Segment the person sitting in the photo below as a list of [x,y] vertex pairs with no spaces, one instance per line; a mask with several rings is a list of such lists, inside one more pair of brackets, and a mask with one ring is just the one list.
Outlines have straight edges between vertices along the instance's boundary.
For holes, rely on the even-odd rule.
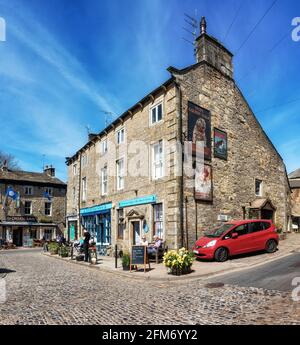
[[154,243],[153,243],[149,245],[147,250],[149,255],[153,255],[155,256],[162,244],[162,242],[160,238],[156,235],[154,237]]
[[141,245],[148,246],[148,240],[147,242],[146,237],[144,234],[141,238],[140,243],[139,241],[139,245]]

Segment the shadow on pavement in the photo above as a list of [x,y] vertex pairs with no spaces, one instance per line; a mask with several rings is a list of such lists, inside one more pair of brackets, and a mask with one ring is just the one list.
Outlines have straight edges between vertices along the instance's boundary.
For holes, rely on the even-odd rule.
[[4,268],[0,268],[0,274],[7,274],[17,272],[14,270],[12,270]]

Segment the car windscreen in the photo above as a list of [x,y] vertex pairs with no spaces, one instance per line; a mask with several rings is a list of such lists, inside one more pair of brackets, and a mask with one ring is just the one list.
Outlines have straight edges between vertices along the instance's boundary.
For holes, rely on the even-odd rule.
[[225,233],[231,228],[235,225],[233,224],[223,224],[223,225],[210,230],[204,232],[204,234],[206,237],[213,238],[218,238],[222,236]]

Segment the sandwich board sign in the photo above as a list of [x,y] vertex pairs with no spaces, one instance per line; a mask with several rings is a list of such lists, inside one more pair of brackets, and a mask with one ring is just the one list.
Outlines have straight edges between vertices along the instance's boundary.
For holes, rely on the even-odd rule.
[[133,245],[131,249],[130,264],[130,273],[132,270],[132,266],[135,266],[136,271],[138,265],[143,265],[144,267],[144,274],[146,271],[146,266],[148,263],[149,267],[149,271],[150,269],[150,264],[148,258],[147,250],[147,246],[143,245]]

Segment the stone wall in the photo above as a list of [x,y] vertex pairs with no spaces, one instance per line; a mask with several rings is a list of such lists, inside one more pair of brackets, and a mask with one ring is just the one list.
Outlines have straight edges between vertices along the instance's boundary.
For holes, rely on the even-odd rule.
[[[126,220],[126,227],[123,240],[117,240],[117,210],[119,201],[155,194],[159,203],[163,202],[164,212],[165,238],[172,247],[177,246],[178,204],[179,193],[178,188],[178,178],[175,173],[176,150],[174,146],[177,140],[178,126],[176,108],[176,88],[171,85],[166,91],[156,95],[154,99],[141,106],[139,110],[119,123],[115,128],[90,145],[81,155],[86,155],[88,162],[86,166],[81,168],[80,184],[85,176],[87,180],[87,201],[80,201],[80,209],[110,202],[114,203],[111,213],[112,244],[116,243],[125,248],[130,245],[129,237],[130,223]],[[150,146],[163,139],[165,158],[165,177],[157,180],[151,179],[150,158]],[[73,173],[73,167],[75,163],[79,167],[79,156],[76,161],[68,166],[68,182],[67,215],[73,214],[78,205],[79,185],[79,170],[76,177]],[[130,168],[125,177],[125,185],[123,190],[117,190],[116,183],[116,160],[125,157],[125,166]],[[164,115],[163,121],[151,126],[149,120],[151,107],[162,100],[163,102]],[[148,223],[152,225],[153,215],[151,204],[125,208],[125,214],[132,210],[144,214]],[[101,196],[101,170],[106,164],[108,168],[108,195]],[[116,132],[123,127],[125,128],[125,144],[116,145]],[[101,143],[105,138],[108,142],[108,151],[105,155],[101,154]],[[147,235],[149,241],[153,239],[153,229],[152,228]],[[74,186],[76,190],[75,200],[73,198],[73,190]],[[139,170],[139,176],[134,174]]]
[[[3,207],[0,208],[0,219],[4,220],[6,215],[9,216],[24,216],[24,209],[25,201],[32,201],[32,216],[36,217],[38,222],[49,223],[53,223],[58,224],[59,229],[62,231],[64,230],[65,219],[66,203],[66,188],[60,187],[55,187],[51,186],[53,192],[53,196],[51,200],[52,206],[52,216],[46,216],[44,211],[45,209],[45,202],[49,202],[43,195],[45,190],[45,186],[38,185],[32,186],[29,182],[27,185],[33,187],[33,195],[25,195],[24,189],[24,185],[16,184],[9,184],[15,191],[20,193],[20,207],[18,210],[15,203],[11,198],[7,198],[6,207],[6,211],[3,210]],[[7,186],[4,184],[0,184],[1,201],[1,205],[3,205],[5,197],[5,193]]]
[[296,188],[292,189],[291,204],[292,202],[292,215],[298,217],[300,217],[300,188]]
[[[192,245],[197,237],[208,227],[210,228],[218,223],[217,218],[219,214],[228,215],[230,219],[243,219],[243,206],[247,207],[256,198],[255,191],[255,179],[263,180],[263,197],[270,199],[276,208],[276,222],[280,223],[287,229],[290,214],[289,205],[290,193],[284,163],[265,134],[233,80],[225,76],[208,64],[198,64],[186,74],[176,76],[181,85],[183,96],[183,132],[187,133],[187,109],[189,100],[211,112],[212,141],[214,127],[227,132],[228,140],[228,161],[222,160],[214,157],[212,151],[212,161],[208,162],[213,168],[213,202],[194,202],[194,189],[188,189],[189,178],[185,178],[185,197],[187,201],[187,212],[185,216],[187,220],[188,246]],[[198,221],[196,226],[196,217]]]

